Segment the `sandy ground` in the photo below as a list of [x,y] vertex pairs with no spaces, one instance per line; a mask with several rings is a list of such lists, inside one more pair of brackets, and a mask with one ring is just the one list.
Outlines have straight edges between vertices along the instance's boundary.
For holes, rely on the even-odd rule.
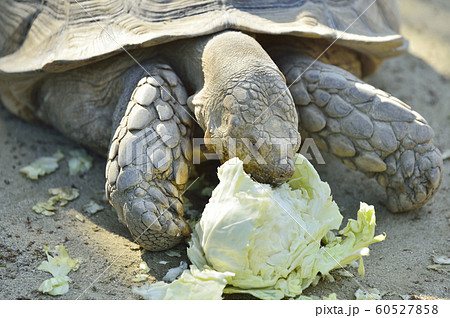
[[[137,299],[130,287],[144,284],[131,281],[139,271],[139,264],[144,260],[150,268],[151,280],[162,278],[169,268],[178,266],[182,259],[186,260],[184,245],[176,248],[183,257],[171,257],[163,253],[146,253],[133,243],[127,229],[118,222],[114,211],[109,207],[91,217],[79,211],[91,199],[104,200],[104,160],[96,155],[93,169],[83,176],[69,176],[67,161],[61,161],[59,169],[54,173],[37,181],[28,180],[19,173],[19,168],[41,156],[50,155],[59,149],[64,152],[80,147],[51,128],[28,124],[0,108],[0,299]],[[327,295],[334,291],[340,299],[354,299],[353,293],[361,286],[365,288],[375,287],[384,294],[383,299],[401,299],[402,295],[443,298],[450,298],[449,265],[438,271],[425,268],[433,263],[432,256],[442,254],[450,256],[449,212],[450,161],[445,161],[443,181],[439,191],[432,200],[421,209],[409,213],[394,215],[388,212],[384,206],[385,192],[373,181],[349,169],[326,155],[326,165],[318,167],[320,175],[330,184],[334,197],[346,218],[355,216],[360,200],[375,205],[377,213],[377,233],[387,232],[387,237],[384,242],[373,245],[370,257],[366,258],[366,279],[340,277],[336,283],[323,282],[306,290],[305,295]],[[409,53],[385,62],[375,75],[369,78],[368,82],[391,93],[411,105],[427,119],[436,132],[435,141],[441,150],[450,149],[450,104],[450,30],[448,22],[450,18],[450,3],[446,0],[401,0],[400,4],[403,17],[403,34],[412,42]],[[41,248],[45,244],[52,246],[64,243],[71,256],[81,260],[80,270],[69,274],[73,282],[68,293],[63,296],[55,297],[40,294],[37,289],[50,275],[36,269],[45,258]],[[38,216],[30,210],[33,205],[48,198],[47,188],[72,185],[80,190],[80,197],[57,211],[54,217]],[[168,261],[166,265],[158,264],[162,260]],[[82,222],[75,216],[82,215]]]

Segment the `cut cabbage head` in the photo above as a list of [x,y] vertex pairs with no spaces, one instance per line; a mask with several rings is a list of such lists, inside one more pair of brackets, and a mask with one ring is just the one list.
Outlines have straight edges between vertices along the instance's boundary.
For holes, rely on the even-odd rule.
[[200,269],[206,266],[220,272],[231,272],[236,275],[227,278],[228,286],[224,289],[224,293],[249,293],[261,299],[278,299],[297,296],[322,275],[327,275],[333,268],[340,268],[360,258],[360,273],[363,275],[362,256],[368,254],[368,245],[383,240],[383,235],[374,238],[375,214],[373,207],[362,202],[356,220],[350,220],[347,226],[338,233],[343,236],[336,236],[330,231],[339,229],[343,218],[336,203],[332,199],[328,184],[322,181],[312,165],[299,153],[296,157],[294,176],[287,182],[275,188],[252,180],[243,170],[243,163],[236,157],[220,166],[218,173],[220,183],[214,190],[199,222],[195,227],[188,251],[188,257],[195,266]]

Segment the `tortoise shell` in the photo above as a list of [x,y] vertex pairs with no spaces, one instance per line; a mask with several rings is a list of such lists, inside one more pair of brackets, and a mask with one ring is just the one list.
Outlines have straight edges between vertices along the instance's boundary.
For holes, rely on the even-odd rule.
[[62,72],[119,53],[123,50],[152,46],[178,39],[205,35],[228,29],[265,34],[279,34],[313,38],[322,38],[353,49],[376,60],[400,54],[407,48],[407,42],[399,33],[399,16],[396,2],[391,0],[287,0],[280,1],[268,0],[229,0],[225,1],[211,0],[119,0],[102,1],[98,0],[49,0],[43,2],[39,0],[25,1],[4,0],[0,14],[0,24],[3,30],[0,34],[0,73],[21,73],[42,70],[50,72]]

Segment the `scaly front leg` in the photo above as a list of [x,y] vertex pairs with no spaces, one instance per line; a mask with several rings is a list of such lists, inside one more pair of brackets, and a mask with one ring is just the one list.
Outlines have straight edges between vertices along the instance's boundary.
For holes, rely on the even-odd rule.
[[403,102],[385,92],[370,86],[351,74],[337,67],[319,62],[300,54],[290,53],[276,61],[286,77],[299,114],[299,129],[303,137],[311,136],[320,148],[335,155],[351,168],[359,170],[370,176],[376,177],[379,184],[386,188],[388,199],[387,206],[393,212],[400,212],[419,208],[433,196],[439,186],[442,174],[442,156],[432,141],[434,132],[425,119]]
[[139,69],[135,72],[144,73],[137,77],[135,73],[131,76],[137,84],[126,107],[119,102],[115,116],[121,118],[111,142],[106,170],[106,191],[110,202],[129,229],[136,242],[146,249],[153,251],[163,250],[178,244],[191,232],[183,217],[182,193],[185,189],[192,159],[192,122],[186,103],[186,92],[181,82],[169,66],[152,64],[148,69],[151,75],[149,76]]

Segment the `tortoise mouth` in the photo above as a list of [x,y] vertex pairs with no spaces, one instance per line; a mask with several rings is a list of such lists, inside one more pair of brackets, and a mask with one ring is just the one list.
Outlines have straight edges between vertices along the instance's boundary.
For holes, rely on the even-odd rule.
[[233,134],[229,131],[224,132],[218,129],[211,133],[205,133],[205,142],[209,151],[214,151],[222,163],[234,157],[236,157],[243,161],[244,169],[252,178],[258,182],[267,184],[276,185],[286,182],[291,178],[295,171],[294,160],[294,155],[298,150],[300,142],[300,136],[298,132],[293,129],[289,130],[289,136],[277,137],[265,130],[261,131],[253,129],[242,134],[242,136],[235,136],[236,129],[232,130]]
[[255,165],[253,162],[249,164],[244,164],[244,169],[252,178],[258,182],[273,185],[278,185],[286,182],[293,176],[295,169],[293,160],[289,158],[285,158],[278,161],[277,163],[273,164]]

